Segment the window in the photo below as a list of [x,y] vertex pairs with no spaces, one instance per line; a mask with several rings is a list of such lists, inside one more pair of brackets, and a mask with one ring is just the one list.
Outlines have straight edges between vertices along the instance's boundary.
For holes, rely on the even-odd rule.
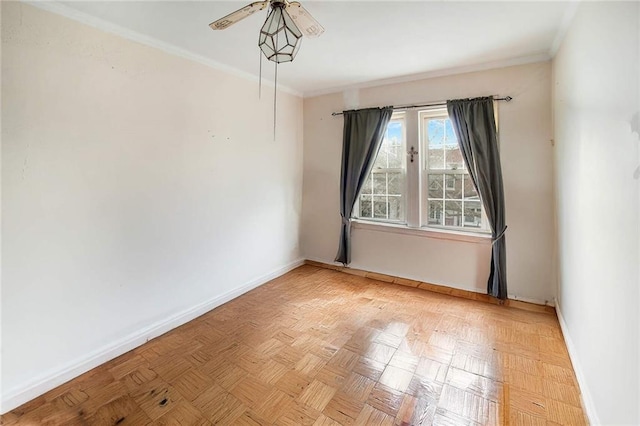
[[385,136],[371,172],[362,189],[359,198],[359,205],[355,208],[359,213],[356,217],[394,222],[403,222],[405,217],[405,127],[404,114],[399,113],[393,115],[387,128]]
[[465,165],[451,121],[448,116],[446,109],[434,109],[419,112],[424,153],[422,174],[426,179],[427,190],[423,197],[424,202],[423,207],[428,213],[427,225],[457,229],[466,228],[482,230],[484,226],[481,201],[474,187]]
[[[420,111],[409,111],[394,114],[387,128],[386,134],[371,172],[360,194],[356,208],[356,218],[404,224],[412,228],[426,227],[475,232],[488,232],[487,221],[484,215],[482,204],[469,175],[451,122],[445,107]],[[421,148],[412,162],[407,160],[408,146]],[[407,123],[418,123],[418,129],[407,132]]]

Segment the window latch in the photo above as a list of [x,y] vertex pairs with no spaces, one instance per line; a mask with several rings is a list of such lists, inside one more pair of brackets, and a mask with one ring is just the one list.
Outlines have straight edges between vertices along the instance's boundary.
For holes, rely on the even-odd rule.
[[409,152],[406,154],[410,155],[410,162],[414,162],[414,155],[417,155],[419,151],[415,150],[414,146],[411,146],[411,148]]

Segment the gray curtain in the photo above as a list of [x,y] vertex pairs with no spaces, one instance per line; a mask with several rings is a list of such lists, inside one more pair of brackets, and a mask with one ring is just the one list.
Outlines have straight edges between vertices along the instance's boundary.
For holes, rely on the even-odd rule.
[[393,112],[393,107],[343,111],[344,120],[342,160],[340,186],[340,213],[342,221],[338,252],[335,261],[348,265],[351,261],[351,228],[350,219],[354,205],[364,183],[372,167],[384,137],[387,127]]
[[487,293],[500,299],[507,299],[506,260],[506,252],[505,233],[506,229],[503,181],[497,141],[497,133],[494,115],[493,101],[491,97],[448,101],[447,105],[449,116],[458,139],[464,160],[474,185],[482,201],[492,233],[492,247],[491,270],[488,282]]

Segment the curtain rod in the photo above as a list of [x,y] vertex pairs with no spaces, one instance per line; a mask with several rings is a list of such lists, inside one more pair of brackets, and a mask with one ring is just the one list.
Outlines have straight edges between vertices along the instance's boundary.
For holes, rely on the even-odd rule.
[[[448,104],[445,102],[438,102],[434,103],[415,105],[409,105],[393,107],[392,106],[393,110],[399,110],[419,108],[428,107],[441,106],[445,106]],[[510,102],[513,98],[510,96],[502,97],[498,97],[494,96],[493,99],[496,101],[503,101]],[[333,112],[332,115],[333,116],[343,115],[343,112]]]

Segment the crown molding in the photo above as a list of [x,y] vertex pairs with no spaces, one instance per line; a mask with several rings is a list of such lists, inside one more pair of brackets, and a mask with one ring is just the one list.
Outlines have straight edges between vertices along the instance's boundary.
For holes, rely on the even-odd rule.
[[309,98],[329,94],[338,93],[351,90],[356,90],[393,84],[409,82],[420,80],[454,75],[507,67],[549,61],[552,57],[547,53],[540,53],[538,54],[497,61],[481,63],[467,66],[455,67],[408,75],[377,80],[365,81],[348,85],[341,86],[313,91],[304,92],[304,98]]
[[[259,82],[259,77],[255,75],[224,64],[201,55],[196,54],[177,46],[140,33],[80,11],[65,5],[55,0],[21,0],[24,3],[52,13],[57,14],[89,26],[147,46],[158,49],[166,53],[196,62],[206,66],[252,82]],[[295,96],[302,97],[302,92],[296,90],[278,83],[278,89]],[[273,87],[273,83],[267,80],[263,79],[262,85]]]

